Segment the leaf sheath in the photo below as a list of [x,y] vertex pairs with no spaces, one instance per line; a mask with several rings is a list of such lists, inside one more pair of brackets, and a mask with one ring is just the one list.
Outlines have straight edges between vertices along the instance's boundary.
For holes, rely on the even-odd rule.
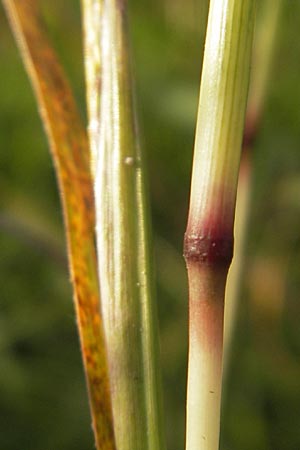
[[[86,57],[92,60],[86,63],[87,81],[93,91],[92,98],[87,99],[99,108],[97,113],[93,105],[89,105],[90,122],[99,128],[96,134],[91,135],[91,145],[97,144],[92,164],[94,168],[99,276],[101,283],[101,296],[105,335],[107,344],[113,416],[116,440],[118,450],[156,450],[164,448],[161,425],[160,386],[160,378],[158,368],[158,343],[155,305],[153,301],[152,271],[149,250],[149,236],[147,210],[144,186],[143,157],[138,141],[133,98],[127,37],[126,2],[121,0],[98,1],[101,20],[98,25],[101,31],[97,30],[92,36],[97,36],[98,51],[86,50]],[[95,7],[95,1],[82,1],[85,20],[92,17],[91,12],[84,9]],[[87,43],[84,48],[89,49],[92,24],[85,23]],[[100,55],[99,64],[96,56]],[[100,70],[95,70],[97,63]]]

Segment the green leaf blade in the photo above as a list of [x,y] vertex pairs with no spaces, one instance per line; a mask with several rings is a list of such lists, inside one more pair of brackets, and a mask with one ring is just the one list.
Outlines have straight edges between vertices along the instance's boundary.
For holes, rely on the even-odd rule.
[[[157,359],[157,331],[153,298],[151,259],[149,255],[149,240],[147,210],[144,187],[143,158],[138,140],[134,108],[127,39],[126,2],[119,0],[99,2],[102,11],[98,44],[99,48],[101,70],[88,72],[89,68],[97,65],[96,59],[87,63],[87,82],[96,88],[90,100],[99,106],[98,114],[95,118],[93,106],[89,106],[90,122],[99,124],[94,166],[99,273],[104,324],[108,353],[112,404],[116,441],[118,450],[156,450],[164,448],[161,425],[161,409],[159,396],[160,384]],[[83,8],[93,7],[95,2],[83,1]],[[85,23],[87,41],[92,26]],[[85,52],[89,57],[93,58],[93,52]],[[90,13],[85,12],[83,17],[91,17]],[[94,95],[99,98],[94,102]]]

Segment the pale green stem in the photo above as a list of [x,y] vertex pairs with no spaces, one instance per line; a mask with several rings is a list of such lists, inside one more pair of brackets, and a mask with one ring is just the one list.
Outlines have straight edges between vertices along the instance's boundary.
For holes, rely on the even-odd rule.
[[191,198],[189,220],[188,224],[190,231],[197,230],[199,221],[206,221],[211,209],[211,205],[217,202],[220,206],[216,213],[221,213],[222,224],[226,224],[230,230],[232,225],[240,158],[249,76],[249,64],[252,42],[254,7],[255,0],[212,0],[210,6],[202,75],[197,124],[191,193]]
[[190,298],[188,389],[187,396],[187,431],[186,450],[217,450],[219,445],[220,411],[222,370],[224,296],[227,273],[232,255],[234,210],[248,87],[255,9],[255,0],[212,0],[210,6],[202,75],[196,135],[189,216],[185,240],[185,256],[188,270]]
[[[97,240],[102,313],[107,347],[115,439],[118,450],[160,450],[164,448],[161,423],[160,388],[160,379],[158,365],[158,348],[157,327],[155,317],[156,310],[153,299],[151,259],[148,248],[149,244],[148,219],[146,211],[142,155],[137,138],[133,100],[127,39],[126,18],[126,2],[119,0],[109,0],[102,3],[101,19],[98,24],[102,33],[95,32],[95,45],[98,45],[102,71],[90,71],[98,80],[99,115],[94,115],[96,108],[90,108],[92,122],[96,117],[100,132],[95,135],[96,149],[94,156],[97,235]],[[95,80],[90,80],[91,86],[96,86]],[[82,3],[85,8],[89,3]]]
[[192,263],[188,268],[190,296],[189,305],[189,353],[188,376],[187,411],[187,427],[186,450],[217,450],[219,445],[220,412],[221,396],[222,359],[223,325],[224,306],[223,302],[226,278],[226,270],[217,270],[213,274],[210,266],[202,267]]

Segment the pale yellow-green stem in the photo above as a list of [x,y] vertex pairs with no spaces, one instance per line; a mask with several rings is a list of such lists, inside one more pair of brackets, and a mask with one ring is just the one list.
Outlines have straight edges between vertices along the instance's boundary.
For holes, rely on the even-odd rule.
[[222,369],[223,329],[224,297],[227,272],[232,258],[234,210],[247,96],[255,9],[255,0],[212,0],[210,5],[199,102],[191,191],[190,208],[186,233],[184,253],[187,265],[189,284],[189,352],[187,406],[187,429],[186,450],[218,450],[219,438]]
[[[148,220],[144,189],[143,161],[138,141],[134,110],[126,25],[126,2],[122,0],[107,0],[98,2],[99,22],[90,26],[98,26],[99,30],[94,30],[89,42],[85,47],[98,46],[96,50],[86,50],[86,58],[91,58],[94,53],[100,69],[96,70],[92,61],[85,66],[89,68],[88,83],[94,93],[88,100],[94,102],[89,108],[90,120],[97,131],[92,137],[91,144],[95,146],[92,165],[94,170],[95,187],[98,260],[102,310],[109,366],[109,374],[114,428],[117,450],[160,450],[164,448],[161,424],[160,389],[160,379],[158,365],[157,330],[153,297],[151,260],[148,248],[149,243]],[[96,2],[82,2],[87,29],[93,13],[85,8],[95,7]],[[95,86],[99,87],[95,93]]]

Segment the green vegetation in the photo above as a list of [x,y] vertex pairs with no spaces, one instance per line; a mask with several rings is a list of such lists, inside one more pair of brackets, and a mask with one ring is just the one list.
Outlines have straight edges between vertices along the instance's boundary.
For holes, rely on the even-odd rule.
[[[31,91],[4,16],[0,15],[2,53],[0,122],[2,126],[0,159],[1,175],[0,258],[1,306],[0,415],[2,428],[0,444],[5,450],[53,448],[72,450],[93,449],[93,441],[70,287],[66,268],[61,215],[53,169]],[[226,400],[224,404],[221,440],[221,449],[293,450],[300,447],[298,419],[300,412],[299,366],[297,360],[300,351],[299,314],[299,199],[300,186],[298,82],[300,70],[298,30],[299,2],[286,1],[281,16],[275,62],[264,116],[254,149],[254,195],[247,249],[247,277],[242,289],[238,327],[233,342],[232,362],[229,368]],[[182,238],[186,221],[200,69],[207,2],[161,2],[153,0],[146,4],[139,0],[131,3],[131,29],[141,129],[148,162],[155,247],[163,372],[168,448],[178,450],[184,447],[184,414],[186,371],[187,304],[186,274],[182,255]],[[57,4],[43,0],[42,6],[52,38],[75,88],[83,118],[85,114],[85,101],[79,4],[69,1]]]

